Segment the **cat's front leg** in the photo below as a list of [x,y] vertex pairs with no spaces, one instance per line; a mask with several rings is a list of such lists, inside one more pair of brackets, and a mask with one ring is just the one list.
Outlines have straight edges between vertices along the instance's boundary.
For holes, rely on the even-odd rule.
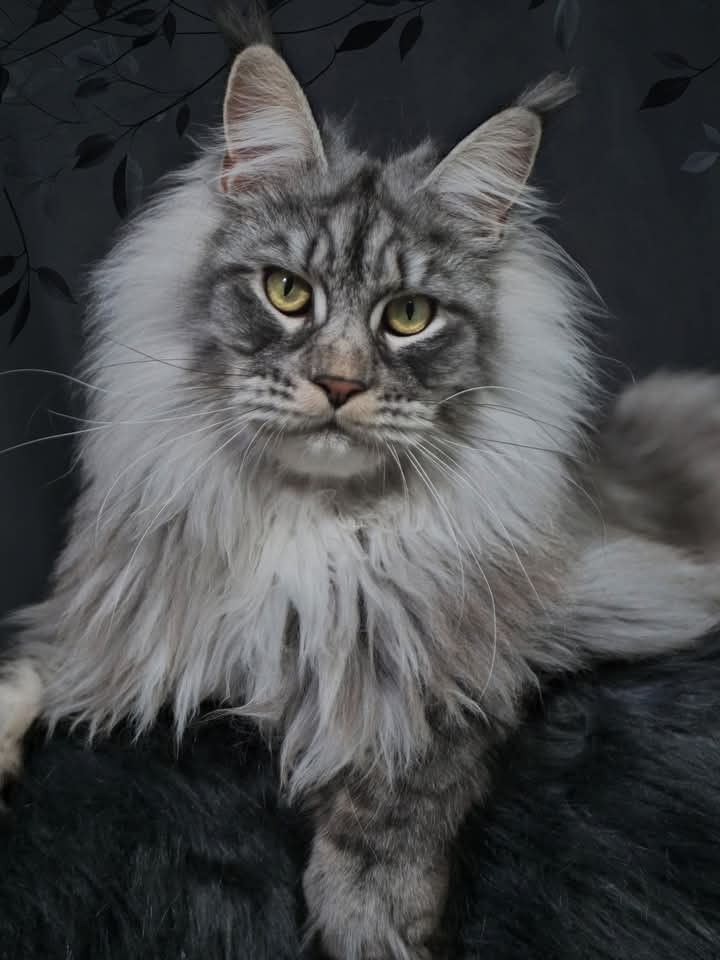
[[42,682],[37,670],[29,660],[23,659],[0,663],[0,789],[6,780],[17,775],[21,767],[22,745],[23,738],[39,714],[41,706],[42,690]]
[[471,803],[485,793],[489,773],[484,759],[489,741],[485,731],[461,729],[454,738],[447,732],[435,742],[422,762],[391,784],[377,773],[348,777],[318,803],[312,852],[303,880],[311,930],[318,931],[323,947],[336,960],[438,960],[445,957],[440,930],[446,900],[450,845]]

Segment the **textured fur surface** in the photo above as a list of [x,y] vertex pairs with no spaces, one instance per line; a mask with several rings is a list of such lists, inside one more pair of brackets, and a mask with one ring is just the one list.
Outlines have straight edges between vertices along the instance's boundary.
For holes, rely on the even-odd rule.
[[[545,691],[542,705],[497,760],[495,793],[489,807],[474,814],[458,842],[448,921],[457,960],[678,960],[714,960],[720,938],[720,864],[714,837],[720,817],[720,647],[715,636],[696,653],[676,655],[660,663],[611,668]],[[298,884],[310,832],[275,801],[276,774],[264,750],[245,729],[232,724],[203,724],[192,730],[176,763],[171,725],[164,720],[136,746],[119,734],[90,751],[60,736],[45,747],[38,738],[29,753],[24,777],[7,797],[11,815],[0,822],[0,955],[4,960],[164,960],[299,960],[298,920],[303,916]]]

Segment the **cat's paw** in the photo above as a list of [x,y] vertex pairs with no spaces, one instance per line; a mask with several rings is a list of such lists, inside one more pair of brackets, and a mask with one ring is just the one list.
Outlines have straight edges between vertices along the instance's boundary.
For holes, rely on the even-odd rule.
[[443,960],[445,954],[440,943],[439,932],[447,889],[447,868],[444,860],[438,864],[420,863],[386,863],[373,859],[369,850],[358,856],[357,852],[340,850],[330,839],[317,835],[303,882],[309,913],[309,935],[318,933],[324,950],[335,960]]
[[8,779],[18,776],[21,767],[23,738],[40,712],[42,693],[42,684],[39,674],[28,660],[19,660],[0,667],[0,789]]

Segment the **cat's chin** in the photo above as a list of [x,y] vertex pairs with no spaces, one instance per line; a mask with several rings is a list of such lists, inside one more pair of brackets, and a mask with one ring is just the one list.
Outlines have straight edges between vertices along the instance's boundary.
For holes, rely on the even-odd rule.
[[273,455],[278,464],[289,472],[297,476],[333,479],[348,479],[377,472],[382,463],[381,453],[346,434],[331,430],[325,430],[315,433],[285,437],[273,450]]

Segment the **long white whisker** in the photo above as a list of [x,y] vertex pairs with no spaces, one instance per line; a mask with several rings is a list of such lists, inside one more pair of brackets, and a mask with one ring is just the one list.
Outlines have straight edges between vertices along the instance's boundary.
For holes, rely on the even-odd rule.
[[[234,418],[225,418],[225,419],[208,424],[179,435],[174,435],[156,444],[149,450],[145,451],[120,472],[108,490],[99,509],[95,525],[95,539],[97,540],[101,518],[110,496],[123,477],[145,458],[156,454],[159,449],[167,445],[208,430],[234,422]],[[125,495],[130,493],[139,486],[147,482],[148,478],[144,478],[130,488]]]
[[16,368],[0,372],[0,376],[5,376],[13,374],[38,374],[55,376],[86,388],[109,394],[111,391],[101,387],[95,386],[77,377],[57,371],[41,368]]
[[[459,612],[457,620],[459,629],[465,611],[466,589],[466,582],[463,558],[452,517],[448,509],[428,475],[410,449],[406,449],[406,452],[413,466],[438,506],[446,522],[457,553],[459,570],[461,578],[461,595]],[[474,552],[470,548],[471,555]],[[477,558],[473,557],[478,564]],[[494,608],[494,598],[492,602]]]
[[0,456],[29,446],[49,440],[66,438],[75,436],[110,429],[111,424],[95,426],[72,431],[49,435],[42,437],[33,439],[15,444],[0,451]]
[[398,467],[402,481],[404,490],[404,496],[409,505],[409,489],[406,477],[402,465],[401,461],[393,444],[389,440],[385,439],[384,441]]
[[[499,526],[511,550],[518,565],[541,608],[545,611],[545,605],[539,594],[524,565],[511,535],[509,531],[497,512],[479,490],[473,479],[453,457],[452,464],[459,478],[480,500]],[[424,442],[429,443],[440,453],[450,460],[449,455],[432,441],[425,437]],[[426,455],[435,457],[436,461],[446,468],[450,465],[426,450]]]
[[500,391],[514,393],[524,397],[534,402],[543,404],[543,398],[540,396],[524,391],[518,388],[489,384],[491,385],[483,385],[465,388],[450,395],[436,402],[436,405],[441,405],[461,396],[481,391]]
[[[474,437],[475,440],[482,443],[495,444],[560,456],[568,460],[583,463],[583,459],[558,448],[555,449],[516,441],[512,441],[489,437],[476,434]],[[456,447],[478,451],[476,447],[470,444],[458,441],[445,440],[446,443]],[[422,426],[427,427],[427,422],[424,422]]]
[[[494,594],[488,579],[472,546],[460,530],[460,535],[463,539],[470,553],[487,588],[490,599],[493,628],[493,637],[491,659],[485,684],[479,696],[479,700],[483,697],[489,687],[494,670],[497,652],[497,614]],[[434,486],[410,450],[406,450],[416,468],[432,495]],[[438,504],[446,514],[449,523],[453,524],[451,518],[439,497],[435,497]]]
[[228,406],[214,409],[210,408],[200,412],[176,416],[113,421],[97,420],[80,417],[49,409],[48,413],[78,422],[93,424],[112,426],[121,426],[154,423],[159,423],[179,421],[183,421],[195,418],[207,417],[208,413],[214,414],[213,415],[238,409],[238,403]]

